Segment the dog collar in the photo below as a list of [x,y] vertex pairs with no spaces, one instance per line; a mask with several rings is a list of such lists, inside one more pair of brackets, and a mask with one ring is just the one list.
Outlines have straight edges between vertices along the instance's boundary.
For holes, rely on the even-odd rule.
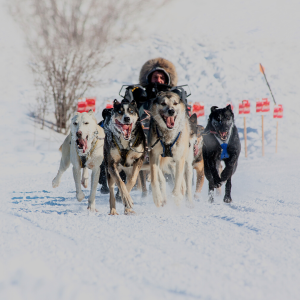
[[163,153],[160,155],[163,157],[173,157],[172,150],[172,148],[177,141],[181,133],[180,131],[173,143],[169,144],[165,144],[162,140],[157,127],[156,125],[156,134],[157,132],[158,139],[155,144],[154,145],[158,142],[158,140],[159,140],[163,149]]

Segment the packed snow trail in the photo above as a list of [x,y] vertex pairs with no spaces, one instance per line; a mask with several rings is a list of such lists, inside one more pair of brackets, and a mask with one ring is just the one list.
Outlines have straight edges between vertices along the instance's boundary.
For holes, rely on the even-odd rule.
[[[136,216],[124,216],[121,203],[116,206],[120,216],[109,216],[108,196],[97,193],[96,204],[99,213],[90,213],[86,210],[87,198],[80,204],[76,201],[71,169],[66,172],[59,187],[55,190],[50,187],[54,172],[43,171],[35,180],[16,174],[17,186],[7,181],[5,185],[14,192],[5,194],[6,204],[1,209],[1,292],[5,299],[12,299],[13,294],[21,299],[43,298],[48,299],[82,299],[88,297],[92,299],[157,299],[296,299],[299,292],[300,260],[299,256],[300,204],[293,187],[297,185],[300,164],[281,157],[277,164],[272,164],[274,158],[251,161],[241,159],[239,168],[233,178],[233,204],[223,204],[222,198],[217,198],[215,204],[207,203],[207,185],[193,210],[183,205],[178,208],[170,200],[165,208],[156,208],[150,196],[142,199],[137,191],[133,193]],[[264,177],[257,176],[264,171]],[[90,191],[85,190],[86,197]],[[55,169],[49,165],[49,170]]]

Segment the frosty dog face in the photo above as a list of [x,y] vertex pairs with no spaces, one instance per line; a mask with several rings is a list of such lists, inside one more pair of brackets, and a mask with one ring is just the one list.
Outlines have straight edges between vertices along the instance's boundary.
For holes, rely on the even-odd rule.
[[176,128],[181,119],[185,117],[185,105],[181,100],[178,94],[172,92],[166,91],[168,92],[162,92],[158,93],[156,100],[153,102],[152,113],[154,120],[158,122],[160,127],[169,130]]
[[114,128],[120,133],[122,133],[124,139],[126,140],[130,140],[132,131],[135,127],[135,125],[138,119],[138,112],[137,107],[135,102],[133,101],[130,103],[120,103],[119,101],[115,100],[114,101],[114,108],[113,106],[114,113],[112,117],[112,123],[114,124]]
[[97,130],[97,121],[92,110],[91,109],[88,113],[84,112],[85,113],[79,113],[77,112],[74,116],[71,121],[71,131],[72,139],[76,141],[77,149],[78,149],[78,153],[82,155],[86,153],[90,148],[95,135],[95,133]]
[[218,109],[218,107],[216,106],[211,107],[211,113],[209,117],[209,120],[219,138],[223,141],[227,141],[226,140],[231,129],[234,123],[234,115],[231,109],[231,108],[230,104],[228,106],[224,108]]

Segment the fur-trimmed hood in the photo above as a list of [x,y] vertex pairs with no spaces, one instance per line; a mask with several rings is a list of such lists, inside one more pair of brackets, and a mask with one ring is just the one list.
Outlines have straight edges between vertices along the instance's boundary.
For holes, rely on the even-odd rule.
[[177,85],[178,78],[175,66],[169,61],[163,58],[154,58],[156,59],[151,59],[146,62],[142,67],[140,72],[139,81],[140,84],[145,87],[148,83],[151,83],[148,81],[149,75],[150,75],[155,71],[163,71],[166,75],[168,82],[167,84],[173,87]]

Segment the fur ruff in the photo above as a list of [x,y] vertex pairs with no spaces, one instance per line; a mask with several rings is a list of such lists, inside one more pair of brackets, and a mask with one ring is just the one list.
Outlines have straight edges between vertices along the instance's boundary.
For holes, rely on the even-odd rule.
[[173,87],[177,85],[178,79],[176,69],[173,63],[163,58],[154,58],[156,59],[151,59],[146,62],[142,67],[140,72],[139,81],[141,85],[145,87],[148,83],[149,84],[148,80],[148,76],[152,73],[157,70],[164,70],[169,76],[170,80],[169,85]]

